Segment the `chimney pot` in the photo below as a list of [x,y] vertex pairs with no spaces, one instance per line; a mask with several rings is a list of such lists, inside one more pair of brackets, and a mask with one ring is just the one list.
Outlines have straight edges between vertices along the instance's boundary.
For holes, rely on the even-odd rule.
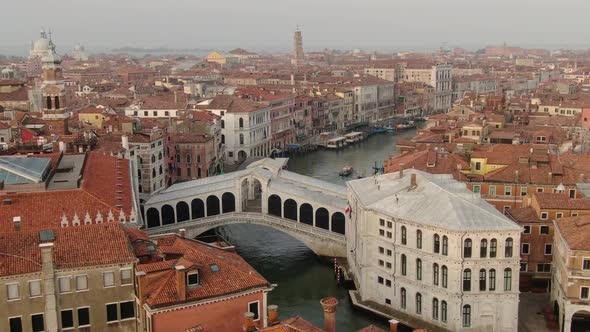
[[185,301],[186,299],[186,271],[184,266],[182,265],[177,265],[176,267],[175,265],[176,274],[176,278],[177,294],[180,302],[181,301]]
[[254,313],[250,312],[246,312],[244,315],[245,319],[244,322],[243,331],[246,332],[252,332],[256,331],[256,327],[254,323]]
[[179,237],[184,238],[185,238],[186,230],[187,229],[182,228],[184,229],[180,229],[179,232]]
[[270,326],[275,325],[279,323],[278,318],[278,306],[276,305],[269,305],[267,309],[268,317],[268,325]]
[[411,174],[411,187],[414,188],[417,186],[416,179],[416,174],[414,173],[415,174]]
[[320,300],[324,313],[324,328],[325,332],[335,332],[336,328],[335,327],[335,317],[336,309],[338,302],[337,298],[332,297],[328,297]]
[[390,321],[389,319],[390,332],[396,332],[398,331],[398,327],[399,321],[395,320],[396,319],[391,319]]
[[401,179],[404,175],[403,173],[404,171],[404,167],[405,165],[403,164],[398,165],[400,166],[399,176]]

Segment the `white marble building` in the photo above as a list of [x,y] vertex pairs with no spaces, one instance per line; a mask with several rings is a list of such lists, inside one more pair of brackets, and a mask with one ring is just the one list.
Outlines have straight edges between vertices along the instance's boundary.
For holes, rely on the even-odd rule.
[[520,227],[505,217],[492,206],[470,191],[463,184],[452,179],[450,175],[434,175],[414,170],[406,170],[402,173],[393,173],[348,182],[351,211],[346,229],[348,261],[362,300],[384,305],[397,313],[396,318],[403,317],[415,327],[451,331],[516,331],[518,315]]

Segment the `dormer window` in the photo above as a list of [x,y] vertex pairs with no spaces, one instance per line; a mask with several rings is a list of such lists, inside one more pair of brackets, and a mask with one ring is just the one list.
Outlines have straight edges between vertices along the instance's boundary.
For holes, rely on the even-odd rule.
[[195,286],[199,285],[199,274],[197,270],[193,270],[195,271],[188,272],[187,275],[187,286],[192,287],[190,286]]

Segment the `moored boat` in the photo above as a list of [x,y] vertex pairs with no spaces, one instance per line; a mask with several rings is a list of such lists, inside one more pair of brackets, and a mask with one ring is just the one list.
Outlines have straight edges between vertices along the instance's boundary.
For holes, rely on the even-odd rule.
[[346,177],[351,175],[353,171],[353,170],[352,166],[348,165],[347,165],[343,167],[339,173],[340,176],[342,176]]

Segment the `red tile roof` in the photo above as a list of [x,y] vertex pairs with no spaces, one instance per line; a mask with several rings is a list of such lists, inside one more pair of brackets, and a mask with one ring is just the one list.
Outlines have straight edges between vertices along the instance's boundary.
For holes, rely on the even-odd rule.
[[74,215],[78,216],[80,224],[84,224],[84,219],[87,212],[94,223],[98,212],[102,215],[103,222],[107,222],[108,216],[111,212],[115,221],[119,221],[119,214],[122,209],[127,219],[132,209],[132,196],[128,160],[109,156],[96,152],[89,152],[86,158],[81,185],[78,189],[35,192],[1,193],[0,199],[11,199],[11,204],[0,206],[0,232],[13,232],[14,226],[12,221],[15,216],[21,216],[21,227],[22,231],[61,228],[61,220],[65,213],[71,227]]
[[571,250],[590,251],[590,241],[587,240],[590,236],[590,215],[584,215],[584,216],[561,218],[554,221],[561,235]]
[[[106,223],[91,225],[54,229],[54,239],[53,257],[56,269],[68,269],[100,265],[129,263],[133,263],[136,259],[127,240],[122,226],[116,223]],[[4,254],[0,256],[0,276],[16,275],[37,272],[41,272],[41,252],[39,246],[42,242],[38,231],[19,231],[21,232],[0,233],[0,252]]]
[[590,199],[575,199],[569,198],[569,195],[565,193],[533,193],[536,197],[536,199],[541,209],[560,209],[583,210],[590,210]]
[[[192,288],[187,288],[186,302],[196,301],[241,292],[246,290],[269,286],[268,282],[236,253],[217,248],[200,242],[180,237],[176,235],[165,235],[152,238],[157,241],[159,247],[158,251],[171,253],[172,259],[162,262],[139,264],[136,269],[147,273],[161,271],[148,277],[150,282],[146,295],[146,303],[152,307],[163,307],[178,304],[178,299],[175,274],[175,266],[182,265],[186,268],[190,266],[196,266],[200,267],[199,271],[200,287]],[[215,272],[210,267],[214,264],[218,266],[219,271]]]

